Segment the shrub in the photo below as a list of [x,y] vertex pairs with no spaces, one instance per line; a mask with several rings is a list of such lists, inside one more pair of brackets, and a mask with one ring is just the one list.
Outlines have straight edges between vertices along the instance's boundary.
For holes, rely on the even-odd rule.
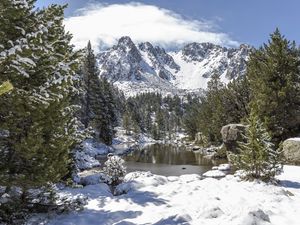
[[104,171],[106,172],[110,179],[110,184],[114,186],[120,184],[123,179],[126,173],[126,169],[124,165],[124,161],[121,157],[109,154],[108,156],[108,160],[105,162],[105,166]]

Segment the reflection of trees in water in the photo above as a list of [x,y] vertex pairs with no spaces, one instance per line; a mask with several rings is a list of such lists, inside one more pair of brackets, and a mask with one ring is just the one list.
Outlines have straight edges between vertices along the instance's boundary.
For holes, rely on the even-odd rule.
[[190,151],[186,151],[185,146],[180,146],[160,144],[153,144],[155,145],[148,146],[144,148],[137,148],[133,153],[124,158],[128,161],[131,161],[147,163],[160,164],[170,164],[177,165],[175,164],[197,165],[212,165],[212,161],[203,157],[201,154]]
[[215,164],[212,160],[205,157],[203,157],[203,155],[199,153],[194,153],[196,161],[197,161],[197,164],[202,165],[209,165],[207,166],[215,165]]

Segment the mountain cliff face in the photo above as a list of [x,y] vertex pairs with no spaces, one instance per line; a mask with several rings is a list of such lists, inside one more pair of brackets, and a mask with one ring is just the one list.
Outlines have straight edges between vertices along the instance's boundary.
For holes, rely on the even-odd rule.
[[99,54],[98,59],[99,67],[101,76],[105,77],[124,91],[126,95],[133,95],[140,92],[152,91],[161,92],[164,94],[179,94],[188,91],[193,91],[201,89],[205,89],[211,75],[214,73],[220,74],[222,82],[227,82],[232,79],[244,74],[246,69],[246,64],[251,48],[245,44],[236,49],[223,47],[209,43],[192,43],[187,45],[181,50],[177,52],[166,52],[163,48],[155,46],[148,42],[142,43],[136,46],[129,37],[122,37],[115,46],[108,50]]

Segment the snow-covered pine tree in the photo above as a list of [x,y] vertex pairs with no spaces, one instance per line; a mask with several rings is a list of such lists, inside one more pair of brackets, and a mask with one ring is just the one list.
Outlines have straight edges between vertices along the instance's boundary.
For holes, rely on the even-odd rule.
[[83,91],[82,97],[81,112],[81,120],[86,128],[91,125],[91,121],[96,117],[94,116],[101,113],[101,109],[99,105],[99,100],[101,95],[101,91],[99,75],[99,71],[96,63],[96,59],[93,51],[91,45],[90,40],[85,50],[85,54],[83,60],[81,68],[82,79],[81,83]]
[[108,159],[105,163],[105,167],[104,169],[108,176],[109,176],[111,184],[110,182],[110,184],[114,186],[120,183],[125,175],[126,173],[126,169],[124,165],[124,160],[120,157],[116,155],[108,155]]
[[25,189],[44,185],[50,182],[56,182],[68,173],[69,151],[76,143],[76,123],[74,116],[75,106],[71,105],[70,100],[74,93],[73,80],[78,64],[78,54],[73,51],[73,47],[69,44],[72,36],[64,31],[63,20],[64,6],[53,5],[40,11],[33,11],[35,1],[21,1],[3,0],[0,4],[1,15],[0,31],[0,42],[1,50],[0,65],[1,79],[10,80],[14,86],[14,90],[9,95],[5,95],[0,98],[0,130],[5,130],[9,134],[0,138],[0,184],[7,186],[16,185]]
[[117,117],[116,100],[114,91],[115,91],[113,86],[108,82],[106,78],[102,78],[100,79],[101,83],[101,102],[100,100],[102,110],[100,115],[99,116],[101,123],[98,123],[100,129],[99,137],[103,142],[107,144],[111,144],[114,133],[114,127],[117,123]]
[[248,127],[244,136],[246,142],[239,142],[238,145],[239,154],[235,155],[233,158],[233,162],[237,168],[244,171],[247,179],[261,179],[265,181],[273,180],[274,176],[280,173],[282,169],[282,159],[280,150],[274,149],[274,145],[271,141],[271,138],[263,124],[255,113],[251,112],[249,118],[247,119]]
[[96,58],[92,49],[90,41],[86,49],[86,53],[83,61],[81,70],[82,72],[82,87],[83,91],[82,100],[81,120],[86,128],[90,126],[95,130],[96,138],[103,142],[107,144],[111,144],[113,136],[113,128],[117,121],[115,102],[114,90],[107,80],[99,77],[99,72],[96,61]]
[[125,134],[128,135],[131,133],[132,127],[132,121],[130,117],[130,114],[126,111],[123,116],[122,121],[123,128],[125,129]]

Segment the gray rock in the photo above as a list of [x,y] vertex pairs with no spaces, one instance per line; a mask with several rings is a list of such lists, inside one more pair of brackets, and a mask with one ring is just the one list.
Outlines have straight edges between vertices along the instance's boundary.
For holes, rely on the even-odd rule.
[[292,138],[285,140],[283,143],[283,152],[285,159],[286,157],[287,162],[293,164],[300,165],[300,138]]
[[6,187],[4,186],[0,186],[0,195],[4,194],[6,189]]
[[22,188],[16,186],[12,186],[9,191],[8,193],[11,197],[16,198],[21,198],[21,197],[23,193],[23,192]]
[[3,204],[7,203],[11,200],[11,196],[8,194],[7,193],[3,194],[0,198],[0,205]]
[[205,210],[202,214],[202,217],[209,219],[213,219],[218,218],[224,214],[224,212],[218,207],[212,207],[214,208],[209,208]]
[[221,132],[222,138],[227,150],[232,152],[235,153],[237,152],[236,148],[237,146],[237,142],[239,141],[243,141],[243,137],[242,134],[244,134],[247,127],[248,126],[246,126],[242,124],[229,124],[222,127]]
[[266,222],[270,223],[270,219],[268,214],[266,214],[263,210],[259,209],[257,210],[251,211],[248,213],[248,217],[245,222],[250,222],[250,221],[252,222],[248,224],[261,224],[262,222]]

